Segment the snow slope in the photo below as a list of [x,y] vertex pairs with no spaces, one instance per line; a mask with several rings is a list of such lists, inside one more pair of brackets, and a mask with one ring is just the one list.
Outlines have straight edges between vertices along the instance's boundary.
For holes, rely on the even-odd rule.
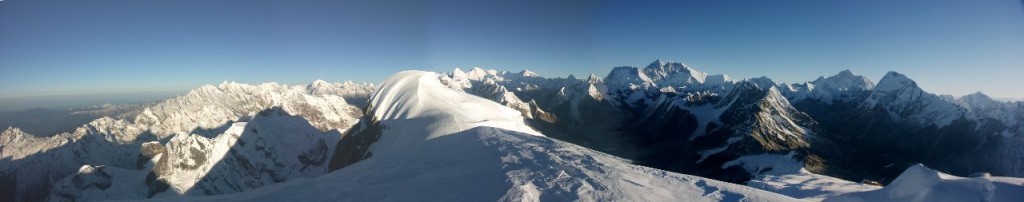
[[955,201],[973,201],[1002,202],[1021,201],[1024,197],[1024,179],[1018,178],[984,176],[968,178],[953,176],[930,169],[920,164],[916,164],[905,171],[890,184],[884,188],[872,191],[850,193],[831,198],[824,201],[852,202],[883,201],[934,202]]
[[786,156],[766,154],[742,157],[734,161],[727,163],[727,165],[741,165],[746,169],[754,171],[757,176],[747,184],[752,187],[811,201],[842,202],[875,202],[898,201],[919,202],[972,201],[998,202],[1003,201],[1019,201],[1024,198],[1024,178],[996,177],[985,175],[969,178],[953,176],[928,168],[921,164],[917,164],[908,168],[886,187],[852,182],[828,176],[813,174],[802,168],[801,163],[794,161],[791,154]]
[[480,126],[494,127],[529,134],[540,135],[540,133],[525,125],[520,112],[483,98],[470,95],[450,88],[440,82],[441,75],[432,73],[414,72],[401,72],[383,82],[381,89],[375,93],[371,100],[371,115],[391,130],[394,135],[382,136],[381,140],[375,144],[373,150],[375,154],[386,151],[391,151],[395,148],[407,148],[428,140]]
[[445,75],[427,72],[408,71],[398,73],[383,83],[371,99],[369,114],[382,125],[380,139],[371,146],[372,156],[349,166],[312,180],[292,181],[243,193],[186,199],[202,201],[275,201],[286,200],[317,201],[565,201],[572,200],[599,201],[798,201],[792,198],[739,185],[633,165],[626,160],[543,136],[523,123],[523,117],[516,111],[491,101],[470,95],[449,87],[440,82]]
[[797,198],[812,201],[821,201],[834,196],[847,193],[870,191],[880,189],[881,186],[852,182],[828,176],[812,173],[805,169],[803,163],[794,159],[795,151],[787,155],[767,154],[744,156],[726,163],[723,167],[738,165],[754,174],[754,178],[747,183],[748,186]]

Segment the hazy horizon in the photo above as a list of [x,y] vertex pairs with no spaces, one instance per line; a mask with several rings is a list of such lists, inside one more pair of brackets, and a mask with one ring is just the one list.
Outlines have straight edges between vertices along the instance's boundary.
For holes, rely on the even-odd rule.
[[[84,92],[60,94],[34,95],[24,95],[0,97],[0,112],[15,111],[35,109],[49,109],[58,110],[93,106],[107,104],[133,104],[157,101],[160,101],[184,94],[191,90],[200,87],[196,86],[191,88],[175,89],[141,90],[133,91],[99,92]],[[1024,101],[1024,97],[1001,97],[988,95],[997,101],[1004,102],[1011,102]],[[541,74],[540,76],[551,78],[557,77],[564,78],[569,75],[545,75]],[[956,97],[964,96],[971,93],[959,94],[944,94],[932,92],[931,93],[942,95],[950,95]],[[871,82],[877,84],[881,76],[876,79],[868,75],[862,75],[871,79]],[[335,82],[339,83],[350,81],[359,83],[363,82],[348,80],[340,81],[324,80],[328,82]],[[310,83],[315,80],[304,83],[289,83],[285,85],[305,85]],[[522,70],[517,70],[495,69],[500,71],[517,72]],[[584,79],[586,75],[575,75],[577,78]],[[602,74],[592,73],[602,78],[607,75]],[[268,82],[257,82],[245,84],[259,84]],[[202,85],[216,85],[220,83],[210,83]],[[460,68],[464,71],[469,71],[469,68]],[[710,74],[720,74],[715,72],[706,72]],[[858,74],[855,70],[851,70],[854,74]],[[740,80],[749,78],[733,78]],[[803,82],[813,81],[812,78]],[[379,82],[367,82],[370,83],[379,84]],[[224,80],[223,82],[236,82]],[[913,79],[913,74],[908,76]],[[821,75],[827,77],[833,75]],[[490,68],[479,67],[486,69],[492,69]],[[704,71],[704,70],[694,67],[699,70]],[[633,66],[644,67],[638,65]]]
[[40,95],[13,97],[0,97],[0,112],[39,109],[64,110],[64,109],[88,107],[106,104],[135,104],[149,102],[159,101],[174,97],[186,93],[188,90],[158,90],[156,91],[107,92],[103,92],[68,94]]

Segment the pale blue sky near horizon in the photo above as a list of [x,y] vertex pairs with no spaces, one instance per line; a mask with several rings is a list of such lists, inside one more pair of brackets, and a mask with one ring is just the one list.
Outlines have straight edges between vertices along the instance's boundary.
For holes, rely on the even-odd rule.
[[803,82],[849,69],[876,81],[889,70],[904,73],[932,93],[960,95],[981,91],[994,97],[1024,97],[1024,5],[1020,0],[858,1],[754,1],[407,1],[147,1],[113,0],[92,1],[0,0],[0,87],[0,97],[98,92],[183,90],[227,80],[248,83],[272,82],[302,84],[318,79],[337,81],[378,82],[394,72],[409,69],[449,71],[455,68],[479,67],[511,71],[527,69],[549,77],[596,74],[603,77],[615,66],[644,66],[656,59],[682,62],[702,71],[740,78],[767,76],[778,82]]

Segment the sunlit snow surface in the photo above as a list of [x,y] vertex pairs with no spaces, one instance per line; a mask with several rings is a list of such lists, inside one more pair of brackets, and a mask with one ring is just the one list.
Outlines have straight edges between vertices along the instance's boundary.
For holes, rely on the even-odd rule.
[[906,201],[911,202],[951,202],[966,201],[1011,202],[1024,200],[1024,179],[1020,178],[981,176],[983,177],[957,177],[933,170],[920,164],[912,166],[906,170],[891,183],[885,187],[852,182],[828,176],[811,173],[802,168],[801,163],[792,160],[789,156],[762,154],[763,155],[746,156],[726,164],[726,166],[741,165],[748,170],[759,171],[753,180],[747,183],[749,186],[770,191],[797,198],[811,201],[844,202]]
[[380,140],[372,147],[373,156],[360,162],[315,179],[295,180],[243,193],[187,199],[205,201],[280,201],[284,200],[321,201],[563,201],[570,200],[601,201],[798,201],[792,198],[739,185],[633,165],[625,160],[568,143],[541,136],[524,124],[519,114],[515,111],[487,100],[453,90],[440,82],[440,74],[409,71],[396,74],[385,82],[371,100],[372,113],[384,126]]
[[830,197],[845,193],[869,191],[882,188],[880,186],[870,185],[848,181],[828,176],[812,173],[803,168],[803,163],[794,160],[791,155],[781,155],[765,154],[749,156],[745,156],[733,161],[727,163],[722,167],[727,167],[735,165],[741,165],[747,170],[755,174],[754,178],[746,184],[753,187],[801,199],[812,201],[820,201]]
[[1012,202],[1024,200],[1024,179],[1018,178],[985,176],[965,178],[950,175],[933,170],[922,165],[918,164],[907,169],[889,185],[884,188],[872,191],[849,193],[826,199],[825,202],[838,201],[864,202],[877,201],[906,201],[939,202],[975,201],[998,202]]

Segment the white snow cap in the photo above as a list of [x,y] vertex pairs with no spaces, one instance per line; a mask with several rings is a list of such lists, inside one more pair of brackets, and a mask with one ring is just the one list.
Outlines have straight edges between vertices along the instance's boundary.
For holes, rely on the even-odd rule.
[[853,90],[869,90],[874,88],[874,84],[869,80],[865,77],[860,75],[855,75],[851,70],[847,69],[842,71],[835,75],[828,77],[820,77],[816,80],[811,82],[820,89],[825,89],[842,91]]
[[667,85],[677,86],[697,84],[701,84],[705,81],[707,74],[688,67],[681,63],[677,62],[664,62],[659,59],[652,63],[644,69],[644,72],[653,80],[660,85],[664,86]]
[[[383,82],[380,88],[371,99],[371,105],[372,115],[384,125],[391,128],[375,146],[374,152],[391,148],[397,149],[410,147],[424,141],[481,126],[487,126],[536,135],[541,134],[526,125],[520,112],[486,99],[468,94],[452,89],[441,83],[440,77],[447,77],[437,73],[417,71],[403,71],[392,76]],[[484,72],[479,69],[474,69],[473,72]]]
[[606,83],[620,83],[624,84],[628,83],[637,84],[652,83],[651,79],[643,72],[639,69],[641,68],[626,66],[621,66],[613,68],[613,69],[605,79]]
[[917,87],[916,82],[904,75],[894,71],[890,71],[881,79],[875,87],[874,90],[881,91],[889,91],[901,89],[908,87]]
[[522,70],[520,73],[521,76],[526,77],[535,77],[540,76],[536,73],[528,70]]

